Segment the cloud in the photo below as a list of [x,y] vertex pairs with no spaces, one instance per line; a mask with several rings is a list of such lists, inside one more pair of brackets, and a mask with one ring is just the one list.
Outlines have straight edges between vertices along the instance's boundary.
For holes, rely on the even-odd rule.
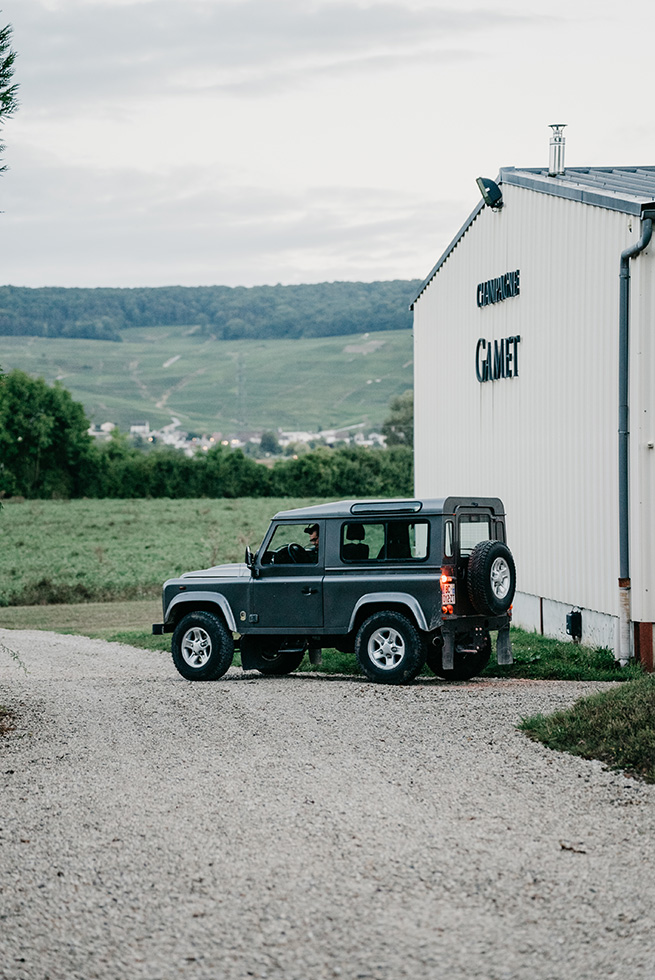
[[365,4],[350,0],[335,2],[300,0],[155,0],[148,2],[21,0],[20,7],[9,13],[14,25],[14,43],[19,55],[17,75],[23,86],[25,106],[46,113],[100,100],[110,104],[127,99],[136,100],[190,92],[219,91],[250,96],[267,92],[270,82],[278,88],[295,86],[302,77],[394,68],[416,58],[457,58],[453,45],[466,57],[466,39],[532,22],[535,18],[486,10],[467,10],[456,7],[414,6],[400,0]]
[[40,166],[23,153],[2,218],[3,237],[12,243],[3,260],[3,281],[16,285],[115,285],[214,284],[249,285],[277,281],[289,283],[340,279],[421,278],[428,270],[461,214],[462,204],[423,200],[418,192],[320,186],[296,193],[265,190],[247,185],[226,186],[215,167],[177,168],[166,174],[147,175],[134,171],[107,171],[98,174],[52,161],[47,184],[39,184]]

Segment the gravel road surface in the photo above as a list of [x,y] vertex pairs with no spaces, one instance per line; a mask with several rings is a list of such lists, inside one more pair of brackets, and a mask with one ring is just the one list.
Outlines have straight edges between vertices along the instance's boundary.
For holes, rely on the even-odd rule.
[[655,789],[586,761],[551,752],[514,730],[520,716],[561,708],[604,685],[587,683],[480,680],[452,686],[430,678],[407,687],[389,688],[350,678],[301,674],[276,679],[233,671],[214,684],[189,684],[176,673],[168,656],[74,636],[0,630],[0,641],[17,651],[29,670],[27,675],[0,650],[0,702],[18,712],[17,729],[0,740],[0,977],[4,980],[226,980],[254,977],[288,980],[332,978],[470,980],[639,980],[655,976]]

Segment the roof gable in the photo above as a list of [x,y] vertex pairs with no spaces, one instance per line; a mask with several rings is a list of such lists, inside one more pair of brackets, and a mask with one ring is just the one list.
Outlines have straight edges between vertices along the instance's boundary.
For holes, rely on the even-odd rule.
[[[563,174],[550,176],[546,168],[527,168],[519,169],[512,167],[502,168],[496,182],[525,188],[533,191],[639,216],[644,210],[655,208],[655,166],[638,167],[587,167],[567,168]],[[481,200],[420,286],[410,306],[411,309],[485,206]]]

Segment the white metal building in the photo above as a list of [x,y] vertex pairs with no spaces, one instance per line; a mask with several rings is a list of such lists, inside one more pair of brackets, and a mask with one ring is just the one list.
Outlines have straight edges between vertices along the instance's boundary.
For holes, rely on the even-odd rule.
[[487,192],[424,281],[413,305],[415,337],[415,454],[417,495],[472,494],[500,496],[506,505],[509,542],[517,563],[518,591],[514,606],[514,622],[552,636],[566,637],[567,614],[580,610],[582,643],[611,647],[621,661],[635,655],[651,668],[655,609],[655,242],[647,244],[655,215],[655,167],[564,168],[562,129],[555,129],[548,169],[501,169],[497,182],[486,181]]

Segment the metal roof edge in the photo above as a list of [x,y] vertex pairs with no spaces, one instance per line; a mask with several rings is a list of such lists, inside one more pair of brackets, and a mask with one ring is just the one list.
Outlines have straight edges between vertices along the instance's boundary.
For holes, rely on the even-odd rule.
[[[639,215],[646,204],[645,200],[627,199],[607,192],[603,193],[588,188],[581,185],[575,186],[559,182],[557,178],[548,178],[525,171],[520,171],[513,167],[507,167],[500,170],[501,181],[509,185],[518,186],[538,192],[608,209],[625,213]],[[574,176],[570,175],[569,180],[574,181]]]
[[415,303],[429,284],[475,219],[485,205],[484,201],[480,200],[465,222],[454,237],[428,275],[423,281],[416,295],[409,306],[410,311],[413,311]]

